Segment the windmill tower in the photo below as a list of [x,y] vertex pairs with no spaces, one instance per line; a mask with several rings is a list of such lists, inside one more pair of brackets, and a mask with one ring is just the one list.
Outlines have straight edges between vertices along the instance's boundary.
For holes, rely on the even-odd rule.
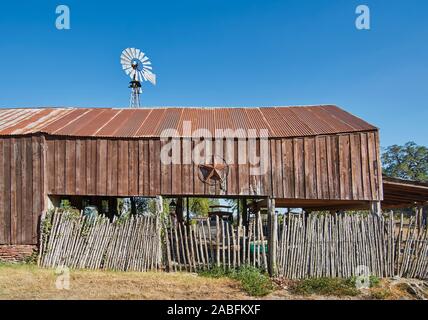
[[140,101],[140,95],[142,92],[142,81],[148,81],[155,85],[156,83],[156,75],[152,71],[151,63],[149,59],[141,50],[134,48],[128,48],[124,50],[123,49],[120,59],[122,67],[126,74],[130,76],[131,80],[129,83],[129,88],[131,89],[131,93],[129,107],[132,108],[138,108],[141,106]]

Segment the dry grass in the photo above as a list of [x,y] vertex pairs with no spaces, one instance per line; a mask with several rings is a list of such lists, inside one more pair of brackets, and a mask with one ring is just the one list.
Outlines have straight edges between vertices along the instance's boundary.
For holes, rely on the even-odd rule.
[[207,278],[187,273],[140,273],[101,271],[72,270],[70,277],[70,290],[58,290],[55,285],[56,277],[54,270],[48,269],[41,269],[32,265],[0,265],[0,299],[186,299],[246,299],[250,298],[242,290],[238,282],[227,278],[215,279]]
[[[0,300],[5,299],[137,299],[164,299],[197,300],[202,299],[213,300],[224,299],[228,300],[241,299],[253,299],[243,291],[239,282],[228,278],[210,278],[188,273],[156,273],[152,272],[142,273],[84,270],[71,270],[70,290],[56,290],[55,282],[57,277],[53,269],[42,269],[32,265],[20,265],[0,264]],[[287,281],[278,286],[276,290],[262,299],[273,299],[290,300],[297,299],[314,300],[349,299],[356,300],[377,299],[396,300],[417,298],[406,290],[408,283],[419,282],[416,280],[404,279],[396,280],[383,278],[377,287],[362,291],[359,295],[351,297],[347,296],[340,297],[320,295],[296,295],[290,288],[293,281]]]

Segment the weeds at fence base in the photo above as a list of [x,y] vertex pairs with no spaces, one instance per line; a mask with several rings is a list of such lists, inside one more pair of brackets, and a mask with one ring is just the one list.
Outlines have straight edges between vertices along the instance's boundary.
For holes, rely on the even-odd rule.
[[293,294],[302,295],[313,295],[311,294],[330,296],[335,296],[339,297],[344,296],[357,296],[360,292],[355,285],[355,280],[351,278],[347,279],[339,278],[310,278],[295,282],[291,287],[290,290]]
[[239,281],[244,291],[246,291],[249,295],[258,297],[265,296],[273,291],[274,286],[269,276],[265,272],[260,269],[256,268],[252,266],[244,266],[234,269],[228,269],[221,266],[216,266],[212,268],[207,270],[200,270],[199,275],[206,277],[216,278],[227,277]]
[[378,289],[380,290],[373,291],[371,294],[371,298],[377,300],[382,300],[389,299],[391,296],[391,292],[385,289]]

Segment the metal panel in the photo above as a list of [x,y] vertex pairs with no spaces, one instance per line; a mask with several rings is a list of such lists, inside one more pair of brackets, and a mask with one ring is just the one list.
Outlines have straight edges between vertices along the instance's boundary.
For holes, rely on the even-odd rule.
[[[308,136],[378,130],[377,128],[335,106],[313,106],[309,107],[275,107],[253,108],[167,108],[119,109],[97,108],[87,109],[79,108],[0,109],[0,136],[42,133],[53,135],[88,137],[117,137],[127,138],[158,137],[167,129],[177,130],[179,136],[186,137],[199,130],[198,138],[207,134],[202,129],[207,129],[212,136],[219,129],[236,131],[240,138],[252,128],[259,136],[262,129],[267,129],[271,138],[303,137]],[[183,124],[190,120],[192,132],[184,132]]]

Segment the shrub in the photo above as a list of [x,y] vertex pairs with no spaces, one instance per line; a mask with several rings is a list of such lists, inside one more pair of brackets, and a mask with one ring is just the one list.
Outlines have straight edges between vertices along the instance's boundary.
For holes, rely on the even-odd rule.
[[239,268],[232,270],[227,270],[227,268],[216,266],[208,270],[202,270],[198,273],[202,276],[210,277],[215,278],[228,277],[235,280],[239,281],[244,291],[246,291],[249,295],[254,296],[264,296],[270,293],[273,289],[273,284],[270,278],[266,273],[259,269],[251,266],[243,266]]
[[383,289],[379,290],[377,290],[372,292],[371,295],[372,298],[378,300],[383,300],[387,299],[391,296],[391,292],[387,290]]
[[231,277],[240,281],[243,288],[246,292],[252,296],[264,296],[270,293],[273,289],[273,285],[271,280],[269,276],[264,272],[254,267],[250,266],[243,266],[232,273]]
[[[369,287],[371,288],[378,287],[380,283],[380,279],[377,276],[371,275],[369,277]],[[354,276],[350,278],[350,280],[355,287],[356,285],[357,278]]]
[[306,295],[314,294],[330,296],[355,296],[359,294],[359,290],[355,287],[355,283],[353,279],[333,278],[308,278],[310,279],[301,280],[295,283],[291,288],[291,292],[295,294]]

